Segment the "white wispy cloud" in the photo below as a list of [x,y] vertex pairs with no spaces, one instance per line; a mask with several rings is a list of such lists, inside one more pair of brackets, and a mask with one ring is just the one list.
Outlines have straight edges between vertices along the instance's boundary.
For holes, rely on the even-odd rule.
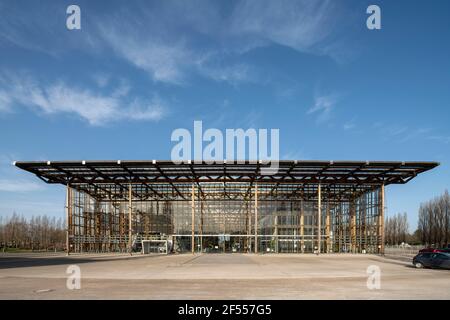
[[70,86],[61,81],[45,85],[28,76],[16,77],[8,77],[0,77],[0,83],[6,90],[0,92],[0,96],[6,96],[4,104],[0,104],[0,108],[11,110],[13,106],[18,105],[25,106],[44,114],[74,114],[87,121],[92,125],[101,125],[112,122],[122,120],[151,120],[155,121],[159,120],[166,114],[167,108],[165,104],[158,98],[154,97],[148,100],[135,100],[130,103],[124,98],[129,89],[126,85],[117,87],[111,95],[103,94],[84,88],[78,88],[74,86]]
[[[232,59],[254,48],[272,45],[286,46],[298,51],[321,55],[333,56],[337,42],[336,37],[330,40],[338,25],[337,21],[343,16],[335,2],[328,0],[313,1],[305,0],[256,1],[246,0],[225,4],[221,2],[194,0],[188,2],[174,1],[134,2],[130,4],[114,3],[114,10],[99,11],[84,4],[83,8],[89,8],[89,15],[82,13],[82,26],[90,26],[81,33],[68,33],[58,15],[48,15],[48,12],[65,12],[65,4],[51,3],[40,6],[35,10],[23,12],[22,6],[11,3],[5,4],[5,12],[12,13],[0,20],[0,38],[17,46],[58,56],[74,49],[98,56],[112,52],[117,56],[137,68],[146,71],[154,81],[173,84],[185,84],[192,73],[217,81],[227,82],[233,84],[249,81],[254,81],[256,77],[249,77],[248,66],[241,62],[237,63]],[[98,85],[103,87],[107,79],[99,77]]]
[[336,104],[337,100],[335,95],[323,95],[315,97],[313,106],[307,110],[307,114],[311,115],[312,114],[316,115],[316,120],[318,123],[322,123],[327,121],[330,119],[332,111]]
[[428,136],[427,139],[439,142],[440,143],[446,144],[450,144],[450,136],[434,135],[430,135],[432,136]]
[[99,72],[92,75],[92,77],[96,83],[98,87],[102,88],[106,87],[109,83],[111,78],[111,75],[106,73]]
[[246,36],[248,42],[249,40],[257,46],[262,46],[262,40],[290,47],[301,52],[306,52],[313,51],[314,47],[328,36],[333,30],[333,22],[336,16],[335,6],[332,1],[283,0],[277,1],[266,0],[258,1],[247,0],[238,2],[231,17],[230,30],[230,34],[241,37]]
[[412,129],[408,130],[407,128],[403,131],[401,131],[401,137],[399,137],[399,142],[406,142],[412,140],[416,140],[420,138],[428,137],[429,133],[431,133],[431,128],[422,128]]
[[153,80],[175,84],[181,84],[184,80],[184,69],[196,59],[191,54],[188,48],[181,42],[167,43],[150,36],[138,35],[137,30],[125,32],[112,25],[108,28],[101,27],[101,35],[108,45],[120,56],[136,67],[146,71],[150,74]]
[[236,85],[243,82],[251,82],[255,77],[251,75],[250,67],[246,64],[240,63],[240,64],[221,66],[210,65],[202,64],[198,64],[198,69],[201,74],[213,80],[220,82],[225,82]]
[[223,53],[212,48],[197,49],[188,36],[179,37],[171,35],[163,38],[156,33],[140,31],[139,27],[132,24],[120,24],[120,27],[110,21],[107,27],[103,24],[99,27],[101,39],[113,49],[115,53],[132,65],[148,73],[154,81],[178,85],[186,84],[190,74],[194,73],[218,82],[226,82],[234,85],[256,79],[251,74],[250,66],[244,63],[224,63]]
[[111,92],[111,97],[116,98],[121,98],[126,97],[129,93],[131,89],[131,86],[128,81],[124,79],[120,79],[117,86],[114,87],[112,93]]
[[11,99],[11,98],[7,92],[3,90],[0,90],[0,111],[10,111],[10,107],[12,102]]
[[387,134],[391,136],[397,136],[405,134],[408,130],[408,126],[394,125],[386,128],[384,128],[384,129]]
[[352,118],[352,119],[344,123],[343,128],[343,129],[347,131],[355,128],[356,126],[356,122],[355,124],[356,118]]
[[123,112],[126,118],[133,120],[148,120],[152,121],[161,119],[166,113],[166,108],[164,103],[158,96],[154,96],[149,102],[142,101],[138,99],[136,99],[132,102],[129,105]]
[[439,134],[437,128],[426,127],[422,127],[416,128],[400,124],[388,124],[381,122],[375,122],[372,127],[377,130],[384,139],[388,139],[400,143],[404,143],[412,141],[424,140],[433,141],[437,143],[444,144],[450,144],[450,136]]
[[355,124],[351,122],[346,122],[348,123],[345,123],[343,127],[345,131],[346,130],[350,130],[354,128],[355,126]]
[[[0,21],[0,46],[4,43],[11,44],[28,50],[46,54],[50,56],[59,58],[68,52],[72,52],[76,50],[92,53],[98,50],[98,43],[89,32],[79,33],[71,33],[66,29],[65,20],[66,9],[68,4],[61,1],[45,1],[38,3],[26,3],[19,1],[2,1],[0,4],[0,11],[2,14]],[[82,9],[82,21],[86,22],[87,15],[84,15]]]
[[227,60],[255,48],[275,44],[289,47],[297,51],[321,55],[332,55],[327,39],[334,32],[338,14],[334,3],[328,0],[318,1],[299,0],[295,1],[288,0],[276,1],[264,0],[260,1],[238,1],[224,12],[221,2],[197,1],[186,3],[175,1],[156,2],[148,6],[140,6],[134,10],[127,8],[118,8],[114,15],[102,16],[96,19],[97,33],[97,43],[103,44],[107,48],[111,48],[116,55],[124,59],[134,66],[147,72],[155,81],[173,84],[185,84],[189,74],[194,73],[213,80],[227,82],[233,84],[256,80],[250,74],[248,65]]

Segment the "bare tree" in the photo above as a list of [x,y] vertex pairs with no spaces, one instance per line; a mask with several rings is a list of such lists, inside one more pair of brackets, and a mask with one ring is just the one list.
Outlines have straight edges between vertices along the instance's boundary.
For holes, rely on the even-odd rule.
[[34,216],[28,219],[15,213],[10,217],[0,217],[0,245],[3,249],[3,251],[7,248],[13,248],[35,250],[63,250],[65,243],[65,235],[64,226],[65,222],[61,218],[57,219],[54,217],[51,218],[45,215],[39,216]]
[[424,244],[437,247],[448,246],[450,238],[450,197],[447,189],[444,194],[420,205],[418,219],[418,234],[420,235],[421,241]]
[[398,214],[387,218],[385,224],[385,233],[386,243],[392,245],[397,245],[407,241],[410,236],[409,233],[409,226],[406,213],[400,214],[399,212]]

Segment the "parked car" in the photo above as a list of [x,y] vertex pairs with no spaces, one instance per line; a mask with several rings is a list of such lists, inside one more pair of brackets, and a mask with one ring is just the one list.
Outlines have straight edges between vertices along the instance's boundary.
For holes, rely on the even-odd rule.
[[435,268],[450,269],[450,254],[441,252],[424,252],[420,253],[413,258],[413,265],[417,268]]
[[419,249],[419,253],[424,253],[429,252],[434,253],[432,252],[436,253],[437,252],[450,253],[450,248],[434,249],[436,248],[425,248],[420,250]]
[[429,248],[426,248],[419,250],[419,253],[424,253],[431,252],[431,253],[435,251],[433,250],[437,250],[436,249],[428,247]]
[[413,259],[413,265],[417,268],[431,267],[431,257],[433,253],[432,251],[425,251],[425,249],[424,249],[420,251],[419,252]]

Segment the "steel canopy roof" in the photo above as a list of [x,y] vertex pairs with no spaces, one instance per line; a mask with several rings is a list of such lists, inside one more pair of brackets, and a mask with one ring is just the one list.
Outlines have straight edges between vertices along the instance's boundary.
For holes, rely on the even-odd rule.
[[109,160],[105,161],[18,161],[13,164],[24,170],[34,174],[47,183],[57,184],[84,185],[136,183],[145,184],[159,183],[218,182],[249,182],[303,184],[375,185],[405,184],[419,174],[438,166],[439,162],[397,161],[347,161],[295,160],[279,160],[279,170],[274,175],[261,175],[261,168],[269,168],[271,164],[265,164],[260,161],[247,161],[240,163],[223,161],[210,164],[203,161],[199,163],[191,160],[187,163],[177,164],[171,161],[149,160]]

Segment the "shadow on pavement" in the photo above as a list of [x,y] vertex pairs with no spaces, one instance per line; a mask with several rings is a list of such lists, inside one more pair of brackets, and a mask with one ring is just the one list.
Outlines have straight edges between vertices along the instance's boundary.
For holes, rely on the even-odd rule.
[[105,257],[97,256],[93,257],[83,256],[57,256],[59,257],[51,256],[35,256],[31,257],[19,256],[0,256],[0,270],[3,269],[17,268],[32,267],[46,266],[65,265],[75,264],[92,263],[114,261],[118,261],[134,259],[156,257],[161,255],[138,255],[126,257],[120,256]]

